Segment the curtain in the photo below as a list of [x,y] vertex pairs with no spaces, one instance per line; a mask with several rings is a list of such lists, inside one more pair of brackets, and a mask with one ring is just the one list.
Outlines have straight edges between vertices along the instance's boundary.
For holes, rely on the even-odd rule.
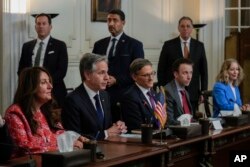
[[3,113],[7,108],[13,101],[13,97],[16,90],[18,77],[17,74],[18,65],[21,53],[22,44],[27,40],[28,34],[27,36],[26,19],[26,14],[22,11],[24,4],[26,7],[26,0],[3,0],[2,3],[2,30],[3,34],[2,39],[2,48],[3,46],[1,68],[2,73],[1,86],[2,91],[1,94],[1,112]]

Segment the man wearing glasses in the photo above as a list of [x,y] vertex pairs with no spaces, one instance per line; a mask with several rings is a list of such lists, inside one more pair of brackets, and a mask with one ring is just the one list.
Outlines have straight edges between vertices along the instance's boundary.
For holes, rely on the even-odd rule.
[[155,100],[155,92],[152,90],[154,82],[154,77],[156,73],[153,69],[152,67],[152,63],[148,60],[147,59],[137,58],[131,63],[130,68],[130,72],[132,77],[135,82],[133,86],[126,92],[121,101],[121,108],[122,118],[126,125],[128,129],[128,131],[130,131],[134,129],[139,129],[141,128],[141,124],[146,123],[152,123],[155,128],[157,128],[157,121],[154,115],[154,111],[156,103]]

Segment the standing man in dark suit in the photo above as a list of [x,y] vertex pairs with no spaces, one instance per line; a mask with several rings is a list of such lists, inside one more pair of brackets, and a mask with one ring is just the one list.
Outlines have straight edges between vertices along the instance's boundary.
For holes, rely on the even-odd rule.
[[64,42],[51,37],[50,33],[52,28],[50,15],[44,13],[38,14],[35,19],[35,27],[37,34],[37,39],[24,43],[22,50],[21,56],[18,69],[18,76],[25,67],[42,66],[46,68],[52,76],[53,82],[53,93],[57,101],[60,106],[62,105],[64,100],[67,93],[66,91],[66,87],[63,80],[66,75],[68,64],[68,55],[66,45]]
[[[134,129],[139,129],[141,128],[141,124],[152,123],[154,127],[155,128],[159,128],[159,123],[155,116],[154,112],[156,104],[157,101],[155,96],[155,92],[153,89],[154,80],[155,72],[153,69],[152,64],[149,60],[145,59],[138,58],[133,61],[130,66],[130,70],[131,74],[132,77],[135,82],[130,88],[128,91],[126,91],[121,101],[121,107],[122,117],[127,126],[129,131],[133,130]],[[149,99],[153,99],[153,103],[151,100]]]
[[139,41],[126,35],[123,31],[123,28],[125,24],[125,16],[124,12],[118,9],[115,9],[108,12],[107,21],[108,28],[111,35],[110,37],[107,37],[98,41],[94,44],[93,53],[99,54],[105,56],[106,54],[108,58],[109,76],[108,84],[107,86],[107,90],[110,95],[111,99],[111,108],[113,117],[115,121],[120,119],[119,109],[116,106],[124,92],[134,83],[130,75],[129,70],[129,66],[134,59],[139,58],[144,58],[143,44]]
[[[186,59],[180,58],[182,59],[177,59],[174,63],[172,67],[172,71],[175,78],[171,81],[165,86],[166,90],[167,111],[168,117],[168,124],[171,125],[176,125],[181,123],[176,119],[183,114],[189,114],[193,115],[192,107],[190,101],[189,93],[187,92],[185,88],[189,85],[192,78],[193,70],[193,64],[190,59]],[[185,95],[185,99],[183,99],[184,97]],[[184,105],[186,104],[187,106]]]
[[179,21],[178,29],[180,33],[180,36],[165,42],[162,48],[158,64],[157,76],[159,85],[165,85],[173,79],[173,74],[171,68],[174,61],[180,58],[186,58],[190,59],[194,63],[193,70],[193,75],[189,88],[188,86],[188,91],[190,95],[190,98],[194,114],[198,109],[198,103],[203,101],[203,97],[201,95],[201,91],[207,90],[208,82],[207,60],[206,58],[205,51],[203,43],[202,43],[190,37],[193,30],[193,23],[190,17],[183,16]]
[[110,108],[109,94],[103,89],[105,89],[109,79],[107,62],[105,57],[97,55],[90,53],[86,53],[82,58],[79,66],[82,82],[77,88],[66,97],[65,104],[62,113],[62,121],[65,129],[72,130],[77,132],[84,136],[92,138],[102,139],[106,138],[110,136],[118,135],[126,131],[126,126],[122,121],[118,121],[112,124],[112,118]]

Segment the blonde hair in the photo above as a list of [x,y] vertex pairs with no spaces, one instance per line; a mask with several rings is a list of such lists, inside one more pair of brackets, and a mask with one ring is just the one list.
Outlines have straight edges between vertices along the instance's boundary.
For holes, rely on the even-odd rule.
[[228,71],[232,63],[237,63],[238,65],[239,70],[239,74],[237,80],[233,81],[233,86],[238,86],[240,84],[244,77],[244,73],[242,68],[236,59],[226,59],[223,63],[221,67],[220,71],[216,78],[216,81],[219,82],[223,82],[227,84],[229,83],[229,76]]

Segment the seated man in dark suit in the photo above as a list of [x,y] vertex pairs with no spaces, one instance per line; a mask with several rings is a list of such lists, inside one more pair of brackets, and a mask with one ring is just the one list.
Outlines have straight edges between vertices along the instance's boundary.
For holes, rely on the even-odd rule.
[[79,66],[81,78],[83,83],[72,92],[66,97],[65,104],[62,113],[62,118],[65,129],[72,130],[77,132],[84,136],[87,136],[91,138],[103,139],[109,136],[119,135],[123,132],[126,132],[126,127],[123,121],[118,121],[112,124],[112,120],[110,108],[110,102],[108,94],[104,89],[105,89],[109,78],[107,61],[105,57],[101,56],[95,54],[87,53],[82,58]]
[[174,79],[165,86],[166,90],[167,113],[168,115],[168,125],[176,125],[181,123],[177,120],[177,118],[183,114],[189,114],[193,115],[192,107],[190,101],[189,94],[186,90],[185,88],[189,85],[192,78],[193,70],[193,65],[192,60],[180,58],[182,59],[177,59],[174,63],[172,67],[174,78]]
[[[153,124],[155,128],[159,128],[159,121],[156,119],[155,114],[155,110],[157,103],[158,105],[155,95],[156,92],[152,90],[154,81],[155,72],[152,67],[152,63],[148,60],[146,59],[138,58],[133,61],[130,66],[130,72],[132,77],[135,82],[131,88],[126,92],[121,101],[121,107],[122,117],[127,126],[129,131],[133,130],[134,129],[139,129],[141,128],[141,124],[146,123],[151,123]],[[166,112],[165,115],[166,117]]]

